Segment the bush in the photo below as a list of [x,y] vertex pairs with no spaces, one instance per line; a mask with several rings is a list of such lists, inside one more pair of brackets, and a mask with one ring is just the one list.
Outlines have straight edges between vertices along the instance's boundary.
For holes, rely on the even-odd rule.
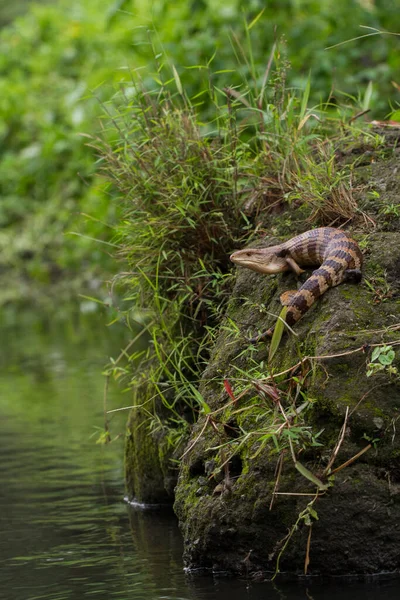
[[[89,0],[72,4],[62,1],[59,6],[33,6],[29,13],[0,33],[0,140],[2,148],[0,166],[0,222],[2,229],[0,241],[1,267],[11,265],[19,271],[45,282],[57,280],[61,274],[76,278],[78,267],[82,276],[93,274],[108,258],[91,239],[66,236],[67,232],[83,230],[86,236],[108,241],[110,234],[101,222],[115,223],[115,206],[101,187],[96,173],[95,156],[80,133],[98,127],[97,117],[101,109],[97,99],[109,94],[109,89],[98,87],[105,81],[111,83],[123,77],[116,69],[123,61],[130,48],[130,36],[123,29],[107,28],[105,10],[110,3],[104,0],[94,5]],[[96,220],[89,220],[84,226],[81,212],[90,214]]]

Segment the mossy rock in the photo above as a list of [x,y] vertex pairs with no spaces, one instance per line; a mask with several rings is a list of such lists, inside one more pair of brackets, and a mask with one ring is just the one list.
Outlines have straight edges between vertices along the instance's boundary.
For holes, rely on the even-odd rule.
[[[323,482],[347,413],[346,429],[333,467],[349,464],[336,473],[333,485],[312,504],[318,518],[313,520],[308,573],[328,575],[366,574],[400,570],[400,446],[397,423],[400,413],[400,389],[397,377],[382,372],[368,379],[366,372],[373,344],[400,342],[397,325],[400,303],[400,220],[397,216],[400,194],[397,131],[387,141],[384,161],[381,149],[365,152],[363,147],[356,151],[360,156],[354,172],[355,189],[359,188],[359,208],[373,217],[371,222],[360,211],[353,236],[361,242],[365,252],[364,281],[359,285],[343,284],[327,292],[295,326],[297,338],[285,336],[273,361],[275,371],[285,371],[298,362],[301,356],[331,356],[313,361],[305,395],[314,400],[307,414],[307,424],[314,433],[323,430],[319,437],[322,447],[310,447],[296,455],[303,465]],[[202,568],[247,576],[273,573],[287,535],[316,493],[316,486],[296,469],[288,450],[284,455],[279,480],[278,495],[274,495],[280,458],[273,444],[262,446],[251,434],[230,458],[236,435],[268,425],[272,400],[264,397],[265,415],[239,411],[258,399],[243,397],[233,406],[222,381],[227,378],[235,392],[243,373],[261,378],[267,374],[268,345],[251,346],[247,338],[272,325],[281,309],[279,297],[282,292],[296,287],[298,282],[292,274],[267,277],[239,268],[237,280],[215,347],[199,388],[208,406],[216,412],[214,424],[206,414],[193,426],[185,455],[181,462],[175,494],[175,508],[184,537],[184,559],[189,570]],[[127,494],[143,502],[172,501],[177,474],[171,467],[171,450],[162,431],[150,433],[145,414],[135,407],[130,416],[126,450]],[[291,573],[303,573],[310,526],[301,518],[280,560],[280,570]],[[291,206],[286,218],[266,216],[264,228],[287,239],[307,228],[308,212],[302,204]],[[154,396],[154,391],[143,389],[136,403],[142,404]],[[280,241],[268,238],[258,245],[269,245]],[[363,226],[376,223],[374,234]],[[184,454],[182,447],[173,457]],[[154,408],[162,416],[162,406]],[[398,358],[393,365],[400,369]],[[366,452],[353,460],[366,447]]]
[[[319,438],[323,446],[307,448],[296,456],[308,470],[325,482],[324,472],[333,454],[347,412],[347,424],[341,445],[332,468],[350,462],[335,474],[333,485],[321,495],[313,505],[318,517],[312,526],[308,573],[330,575],[365,574],[400,570],[400,440],[395,425],[400,414],[400,379],[383,372],[368,379],[366,372],[371,356],[371,346],[385,342],[400,342],[400,333],[397,329],[400,297],[400,233],[380,233],[369,236],[365,270],[368,283],[344,284],[328,291],[296,325],[297,338],[285,336],[274,359],[275,372],[280,372],[299,362],[299,349],[303,356],[334,357],[315,359],[306,394],[313,402],[306,422],[314,432],[324,429]],[[237,281],[219,337],[199,389],[212,411],[219,410],[212,426],[205,423],[206,415],[194,426],[188,447],[193,446],[183,459],[175,495],[175,508],[184,537],[186,566],[190,569],[202,568],[242,575],[272,573],[288,532],[316,493],[316,486],[295,468],[290,452],[285,451],[278,484],[279,495],[273,495],[280,458],[272,442],[262,447],[251,434],[237,449],[234,460],[229,461],[230,446],[223,445],[236,436],[233,431],[255,429],[265,423],[261,410],[257,423],[246,422],[245,411],[231,418],[233,408],[221,379],[228,379],[234,390],[240,378],[239,374],[267,364],[268,348],[264,343],[250,349],[246,337],[271,325],[280,310],[279,293],[296,286],[296,278],[290,274],[268,277],[239,268]],[[280,560],[280,571],[303,573],[310,528],[303,518],[298,524]],[[375,293],[373,279],[376,270],[383,274],[390,290],[385,297]],[[254,396],[238,399],[235,409],[245,408],[247,403],[255,402]],[[265,403],[265,421],[272,399],[258,400]],[[352,461],[357,454],[368,446],[368,450]],[[400,368],[398,358],[393,365]]]
[[179,454],[179,448],[172,448],[169,443],[166,431],[161,427],[157,430],[150,430],[149,426],[153,419],[149,419],[149,410],[156,412],[161,421],[164,412],[160,402],[154,400],[155,391],[151,385],[142,385],[134,395],[134,403],[135,408],[131,410],[127,426],[127,432],[125,448],[125,478],[127,495],[129,499],[146,504],[172,504],[174,497],[174,490],[177,479],[178,471],[172,459],[176,458],[174,452]]

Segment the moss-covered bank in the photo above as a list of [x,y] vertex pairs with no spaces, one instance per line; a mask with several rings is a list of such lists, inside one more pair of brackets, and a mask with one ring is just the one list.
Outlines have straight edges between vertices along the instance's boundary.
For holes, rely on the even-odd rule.
[[[366,375],[373,345],[400,342],[400,333],[397,328],[400,300],[400,236],[398,232],[400,185],[397,163],[399,155],[388,138],[389,159],[382,154],[359,161],[356,178],[362,184],[360,208],[368,211],[368,218],[360,217],[352,229],[365,251],[365,279],[361,285],[344,284],[328,292],[296,326],[297,337],[284,337],[274,361],[275,374],[300,362],[303,356],[336,356],[332,358],[311,360],[306,368],[289,374],[297,377],[297,407],[305,398],[308,405],[302,427],[311,438],[295,447],[296,459],[329,487],[315,499],[316,485],[296,468],[287,443],[264,443],[258,435],[244,436],[244,432],[264,430],[275,415],[272,396],[258,394],[258,407],[249,410],[250,404],[257,404],[254,393],[243,396],[233,404],[222,381],[227,378],[235,391],[243,388],[243,372],[249,383],[267,376],[268,349],[265,344],[249,349],[247,334],[271,324],[280,308],[278,294],[297,285],[293,275],[270,277],[239,269],[236,284],[210,361],[204,372],[199,389],[213,416],[204,413],[192,428],[186,452],[180,464],[178,481],[175,491],[175,507],[184,537],[186,566],[244,575],[273,573],[281,550],[280,571],[303,573],[306,554],[309,559],[308,573],[330,575],[355,573],[362,574],[400,570],[400,461],[400,443],[396,427],[400,406],[400,383],[393,367],[399,366],[397,357],[391,366],[392,374],[386,369],[371,377]],[[132,444],[127,445],[128,490],[136,495],[140,485],[132,485],[132,473],[151,472],[159,483],[165,475],[165,452],[148,451],[148,433],[132,418],[129,431],[140,430],[144,442],[135,444],[135,457],[132,461]],[[307,223],[301,222],[301,210],[293,209],[285,221],[285,236],[307,230]],[[170,475],[161,486],[160,499],[171,486]],[[283,405],[288,384],[287,380],[280,401],[289,415],[290,407]],[[275,218],[275,230],[282,233],[282,218]],[[329,473],[347,461],[351,462],[328,479]],[[271,383],[280,387],[282,377]],[[142,494],[141,501],[155,497]],[[359,452],[367,448],[366,452],[352,461]],[[277,241],[269,237],[263,244]],[[288,531],[292,534],[286,547]],[[312,511],[306,511],[312,501]]]
[[[337,358],[321,361],[307,390],[307,396],[314,399],[308,421],[315,430],[325,429],[319,439],[323,445],[301,453],[299,459],[314,473],[321,474],[328,463],[342,426],[347,406],[350,414],[345,435],[335,466],[350,459],[366,446],[371,438],[379,440],[374,447],[336,475],[333,487],[313,504],[319,519],[313,524],[309,573],[316,574],[368,573],[399,569],[399,532],[397,524],[400,514],[400,506],[398,502],[400,441],[397,435],[395,422],[400,410],[400,385],[386,374],[370,379],[365,376],[368,350],[345,354],[366,344],[400,340],[400,334],[395,331],[384,333],[383,328],[396,325],[399,306],[398,290],[394,284],[392,298],[376,305],[366,285],[354,286],[345,284],[331,291],[298,325],[296,330],[305,353],[317,356],[345,353]],[[271,443],[254,459],[258,445],[253,438],[242,446],[230,470],[231,486],[222,493],[214,493],[218,480],[208,478],[207,465],[214,461],[219,465],[218,435],[208,426],[197,444],[183,461],[176,493],[175,509],[179,517],[185,540],[185,557],[188,567],[199,566],[243,574],[247,572],[274,571],[277,555],[288,532],[311,499],[316,487],[295,469],[290,456],[286,456],[279,480],[279,493],[310,494],[310,496],[277,495],[270,510],[280,457]],[[247,342],[225,331],[220,337],[200,388],[208,404],[214,411],[227,403],[227,396],[217,377],[235,378],[235,368],[247,369],[250,363],[240,356]],[[276,286],[274,281],[242,270],[239,275],[228,311],[229,318],[237,323],[250,323],[261,326],[266,317],[241,298],[248,298],[256,305],[269,296]],[[397,281],[400,274],[400,238],[397,233],[374,234],[369,244],[369,259],[385,267],[388,279]],[[303,572],[309,528],[302,523],[282,556],[281,570]],[[281,371],[298,362],[297,352],[291,337],[283,341],[277,363]],[[278,292],[291,287],[290,276],[279,278]],[[260,348],[255,361],[266,361],[267,349]],[[205,423],[202,419],[195,427],[191,440],[195,439]],[[277,295],[268,308],[273,312],[278,310]],[[247,402],[238,400],[241,409]],[[386,249],[393,248],[389,258]]]

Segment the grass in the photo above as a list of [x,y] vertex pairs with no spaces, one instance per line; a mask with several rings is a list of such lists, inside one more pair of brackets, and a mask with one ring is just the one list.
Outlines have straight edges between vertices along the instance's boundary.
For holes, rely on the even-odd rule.
[[[117,241],[121,249],[120,254],[129,267],[129,273],[121,274],[117,281],[129,290],[126,301],[138,311],[147,328],[151,342],[147,350],[130,358],[141,361],[141,369],[174,422],[173,430],[182,426],[182,403],[189,404],[191,413],[202,408],[198,393],[192,382],[197,382],[202,363],[207,356],[205,350],[208,327],[216,325],[227,298],[230,285],[229,253],[232,249],[243,243],[249,225],[242,211],[242,190],[255,179],[251,158],[254,154],[247,142],[239,149],[234,148],[236,136],[233,122],[228,113],[219,115],[207,137],[202,135],[193,107],[179,91],[173,94],[168,85],[147,92],[138,78],[132,85],[133,101],[129,99],[125,88],[118,100],[122,101],[112,119],[112,131],[105,130],[107,137],[117,131],[120,135],[106,143],[100,142],[104,170],[124,198],[125,213],[123,223],[119,229]],[[132,386],[138,385],[142,376],[135,376]]]

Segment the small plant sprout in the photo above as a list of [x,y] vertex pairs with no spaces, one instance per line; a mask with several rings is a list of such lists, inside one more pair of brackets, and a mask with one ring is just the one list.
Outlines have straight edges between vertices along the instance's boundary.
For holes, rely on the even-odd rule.
[[379,372],[384,371],[389,375],[398,375],[398,370],[393,364],[396,355],[391,345],[385,345],[383,346],[379,346],[374,349],[371,356],[371,360],[368,364],[367,371],[367,377],[370,377],[374,375]]

